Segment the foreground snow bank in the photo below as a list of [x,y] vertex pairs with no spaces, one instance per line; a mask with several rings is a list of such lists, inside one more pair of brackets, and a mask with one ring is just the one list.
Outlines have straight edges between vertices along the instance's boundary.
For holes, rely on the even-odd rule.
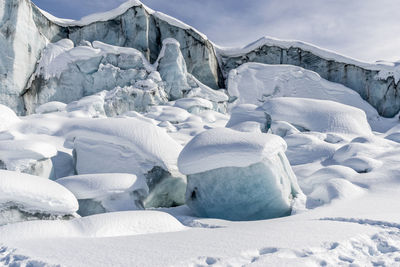
[[296,178],[284,153],[286,146],[285,142],[279,136],[250,132],[240,132],[226,128],[219,128],[204,132],[192,139],[180,154],[178,162],[180,171],[188,175],[188,182],[186,194],[186,204],[200,216],[211,217],[233,220],[253,220],[273,218],[290,215],[296,197],[298,202],[304,198],[297,182]]
[[50,180],[36,176],[8,171],[0,170],[0,224],[37,218],[49,218],[74,214],[78,209],[78,202],[72,193],[62,186]]
[[117,212],[102,214],[79,218],[68,221],[37,221],[25,222],[11,225],[7,225],[0,228],[0,235],[3,240],[27,239],[46,238],[65,238],[88,237],[94,237],[98,238],[137,235],[159,233],[183,231],[187,228],[173,217],[167,213],[155,211],[126,211],[124,212]]
[[79,209],[78,213],[83,216],[106,212],[143,209],[143,201],[148,194],[148,187],[144,178],[141,179],[136,176],[131,174],[115,173],[108,174],[95,174],[81,175],[66,177],[57,180],[57,182],[70,190],[76,197],[79,201]]

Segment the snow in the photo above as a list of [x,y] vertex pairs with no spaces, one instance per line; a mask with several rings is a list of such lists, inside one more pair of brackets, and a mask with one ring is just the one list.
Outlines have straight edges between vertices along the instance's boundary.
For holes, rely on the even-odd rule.
[[7,130],[13,124],[19,122],[19,120],[15,112],[6,106],[0,104],[0,132]]
[[398,82],[400,78],[400,67],[395,64],[374,64],[362,62],[346,56],[341,55],[335,52],[315,46],[315,45],[295,40],[286,40],[278,39],[273,37],[265,36],[254,42],[247,45],[242,48],[227,48],[217,47],[217,52],[225,56],[230,56],[230,57],[243,55],[265,45],[270,46],[275,46],[287,49],[293,47],[302,49],[302,50],[311,52],[311,53],[327,60],[330,60],[347,64],[359,66],[365,69],[372,70],[376,70],[380,71],[379,75],[381,79],[385,79],[392,74],[395,78],[396,82]]
[[167,213],[156,211],[128,211],[126,212],[116,212],[90,216],[82,218],[78,218],[68,221],[39,221],[25,222],[3,227],[0,230],[0,234],[3,240],[19,240],[21,235],[24,240],[33,240],[39,238],[49,239],[54,238],[101,238],[110,237],[129,236],[182,231],[187,229],[173,217]]
[[26,174],[22,174],[10,171],[0,170],[0,203],[3,208],[11,204],[10,206],[17,205],[21,210],[32,213],[38,212],[61,215],[72,214],[78,210],[78,204],[76,199],[72,193],[62,186],[54,182],[47,179]]
[[371,129],[368,123],[365,112],[359,109],[332,101],[301,98],[289,97],[277,97],[266,100],[261,109],[270,115],[273,121],[286,121],[307,131],[330,132],[353,134],[364,136],[365,135],[371,135]]
[[240,132],[226,128],[216,128],[202,133],[193,138],[184,148],[179,156],[178,165],[180,172],[187,174],[192,174],[199,173],[219,168],[228,167],[245,167],[260,162],[265,158],[268,158],[286,150],[286,143],[279,136],[268,134]]
[[114,173],[109,174],[96,174],[80,175],[65,177],[57,180],[57,182],[67,188],[75,195],[77,199],[85,199],[94,198],[110,194],[115,194],[130,191],[132,192],[137,190],[145,193],[149,191],[146,183],[144,179],[139,179],[134,175],[130,174]]
[[334,101],[361,109],[365,111],[369,119],[376,120],[379,116],[377,112],[371,105],[361,98],[357,92],[340,84],[334,83],[321,78],[317,73],[299,67],[288,65],[271,65],[256,63],[246,63],[235,69],[230,72],[228,80],[228,91],[230,96],[238,98],[233,105],[244,104],[251,104],[260,105],[269,98],[278,97],[290,97],[309,98]]

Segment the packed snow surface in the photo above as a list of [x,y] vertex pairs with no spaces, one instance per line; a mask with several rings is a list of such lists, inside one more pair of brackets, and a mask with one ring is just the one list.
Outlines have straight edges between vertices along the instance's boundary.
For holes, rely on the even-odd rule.
[[62,215],[75,213],[78,209],[78,204],[74,195],[67,189],[53,181],[43,178],[26,174],[18,173],[10,171],[0,170],[0,205],[3,206],[11,204],[18,206],[21,209],[28,212],[40,212],[52,214],[58,214]]
[[193,138],[182,151],[178,160],[178,166],[181,173],[188,174],[193,174],[224,167],[245,167],[261,161],[265,158],[271,157],[278,153],[286,151],[286,143],[279,136],[268,134],[241,132],[226,128],[216,128],[202,133]]

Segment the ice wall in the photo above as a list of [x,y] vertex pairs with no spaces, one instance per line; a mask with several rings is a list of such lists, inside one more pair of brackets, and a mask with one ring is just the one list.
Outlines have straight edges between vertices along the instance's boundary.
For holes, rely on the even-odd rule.
[[219,49],[220,61],[223,69],[226,74],[231,70],[236,68],[245,63],[250,62],[254,62],[268,64],[286,64],[298,66],[317,72],[321,77],[330,81],[342,84],[356,91],[367,101],[378,110],[380,114],[386,117],[391,117],[397,114],[400,109],[400,95],[397,93],[400,88],[398,75],[399,71],[398,67],[387,66],[360,62],[308,44],[294,41],[285,41],[268,38],[263,38],[241,49]]

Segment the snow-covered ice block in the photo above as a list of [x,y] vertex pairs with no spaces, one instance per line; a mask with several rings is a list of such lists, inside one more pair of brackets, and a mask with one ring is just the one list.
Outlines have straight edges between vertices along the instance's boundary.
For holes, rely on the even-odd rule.
[[228,84],[228,91],[230,96],[238,98],[233,105],[242,104],[254,104],[258,105],[271,97],[291,97],[308,98],[324,100],[330,100],[358,108],[365,111],[369,119],[375,119],[379,117],[378,112],[355,91],[340,84],[327,81],[315,72],[295,66],[287,65],[271,65],[256,63],[246,63],[235,69],[229,73]]
[[183,108],[168,106],[153,106],[155,107],[151,107],[146,115],[146,117],[154,119],[160,121],[168,121],[172,123],[173,124],[180,123],[185,121],[192,115],[184,109]]
[[41,238],[86,238],[90,237],[95,238],[126,236],[162,233],[183,231],[187,229],[176,219],[167,213],[158,211],[125,211],[121,212],[116,212],[94,215],[75,219],[67,221],[35,221],[3,226],[0,229],[0,235],[3,240],[27,240]]
[[303,131],[329,132],[359,135],[371,135],[372,133],[364,111],[354,107],[327,100],[322,100],[288,97],[278,97],[267,99],[260,109],[263,110],[270,115],[273,121],[285,121],[290,123]]
[[[178,171],[177,164],[177,159],[182,148],[183,147],[174,140],[162,129],[153,124],[137,118],[111,118],[104,119],[77,121],[66,127],[72,130],[67,135],[67,139],[72,145],[74,149],[74,153],[75,167],[78,174],[111,173],[127,173],[134,174],[141,179],[144,176],[151,192],[162,180],[173,177],[177,179],[182,179],[183,175]],[[182,204],[179,200],[172,200],[170,201]],[[170,194],[171,197],[176,194]]]
[[204,110],[209,110],[213,109],[213,105],[209,100],[197,97],[192,97],[194,98],[182,98],[175,101],[174,106],[180,108],[184,109],[191,113],[196,114],[197,114]]
[[92,174],[71,176],[58,179],[56,182],[62,185],[71,191],[79,201],[79,207],[78,214],[85,216],[103,212],[110,212],[128,210],[136,210],[144,208],[143,201],[148,194],[148,187],[144,178],[139,178],[136,176],[131,174],[115,173],[111,173],[107,174]]
[[[241,131],[252,131],[252,129],[257,131],[266,133],[270,127],[271,121],[271,117],[262,110],[257,110],[257,106],[252,104],[242,104],[236,106],[232,108],[231,113],[231,117],[225,127]],[[259,126],[256,128],[252,127],[257,124]]]
[[297,184],[296,178],[285,155],[286,143],[278,136],[269,134],[241,132],[226,128],[217,128],[200,133],[188,143],[179,156],[178,165],[181,172],[188,175],[188,184],[186,194],[186,204],[200,216],[211,217],[233,220],[252,220],[273,218],[290,215],[292,210],[292,206],[295,202],[299,203],[304,200],[301,190]]
[[57,155],[57,151],[55,147],[49,143],[26,140],[2,140],[0,143],[0,169],[2,169],[19,172],[30,174],[46,178],[52,178],[54,175],[53,164],[51,158]]
[[11,125],[16,123],[20,121],[20,120],[15,113],[15,112],[6,106],[0,104],[0,132],[7,130],[8,130]]
[[67,106],[65,103],[55,101],[51,101],[51,102],[46,103],[37,107],[35,110],[36,113],[40,114],[44,114],[48,113],[65,111]]
[[4,170],[0,170],[0,225],[19,221],[41,219],[54,219],[71,217],[78,209],[78,202],[74,195],[66,188],[50,180],[36,176],[9,171]]

